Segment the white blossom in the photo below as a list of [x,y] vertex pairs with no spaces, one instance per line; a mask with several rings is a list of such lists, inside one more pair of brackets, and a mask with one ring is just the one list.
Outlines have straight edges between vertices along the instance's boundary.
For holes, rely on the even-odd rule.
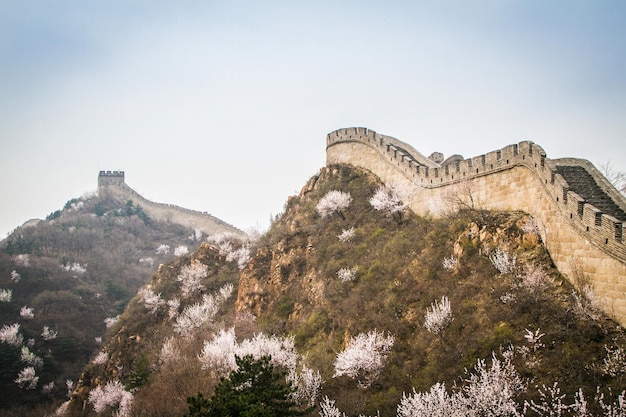
[[181,293],[183,298],[186,298],[205,288],[201,281],[208,275],[208,267],[200,262],[193,262],[189,265],[186,265],[181,268],[181,271],[177,278],[177,281],[181,282]]
[[12,290],[10,289],[0,289],[0,302],[11,302],[12,298]]
[[358,270],[358,266],[356,266],[352,268],[341,268],[337,273],[338,278],[343,282],[350,282],[355,280],[356,278],[356,274]]
[[103,351],[100,351],[93,360],[92,363],[96,365],[100,365],[104,364],[109,360],[109,356],[107,352]]
[[324,195],[317,204],[316,209],[318,213],[321,217],[325,217],[332,214],[332,213],[337,212],[343,217],[342,211],[348,207],[352,201],[352,196],[348,193],[336,190],[331,190]]
[[212,370],[218,374],[226,374],[236,368],[235,354],[237,355],[239,347],[236,341],[234,328],[228,329],[221,329],[219,333],[214,336],[212,342],[205,341],[201,354],[198,357],[202,365],[202,369],[208,370]]
[[337,236],[340,241],[343,242],[347,242],[351,240],[355,235],[355,231],[354,227],[352,227],[348,229],[342,229],[342,232]]
[[279,366],[289,370],[295,369],[298,358],[299,357],[295,349],[294,341],[293,337],[286,337],[282,338],[275,336],[267,336],[261,333],[257,334],[251,339],[244,339],[239,345],[236,341],[234,327],[226,330],[222,329],[211,341],[205,341],[201,354],[198,357],[202,365],[202,369],[213,370],[219,374],[223,374],[236,369],[235,355],[241,357],[249,355],[256,359],[266,356],[271,356],[271,361],[274,366]]
[[156,252],[157,255],[162,254],[168,254],[170,251],[170,246],[166,244],[162,244],[157,247]]
[[621,347],[617,346],[612,348],[605,346],[605,348],[607,355],[604,359],[602,364],[600,368],[601,372],[605,375],[609,375],[613,378],[626,373],[626,350]]
[[335,405],[335,400],[330,400],[328,396],[325,396],[323,400],[320,403],[320,411],[319,413],[321,417],[346,417],[345,413],[341,412]]
[[159,355],[159,363],[163,364],[177,361],[180,357],[180,352],[176,346],[176,342],[174,338],[169,338],[164,342]]
[[167,301],[168,309],[168,315],[170,319],[172,319],[178,315],[178,310],[180,306],[180,301],[177,297]]
[[579,292],[572,290],[572,295],[574,299],[574,309],[579,315],[588,317],[594,320],[600,320],[603,316],[603,309],[604,303],[601,298],[597,296],[591,285],[587,284],[582,287]]
[[479,360],[473,371],[466,380],[466,384],[463,388],[464,397],[468,411],[468,415],[492,417],[511,416],[519,416],[515,397],[526,389],[526,382],[522,379],[512,363],[512,351],[508,350],[503,353],[503,360],[498,359],[493,353],[491,367],[487,366],[484,360]]
[[147,265],[151,267],[154,265],[154,258],[150,257],[143,257],[139,259],[139,263],[145,265]]
[[35,389],[38,382],[39,378],[36,374],[34,367],[30,366],[21,370],[18,375],[18,378],[13,381],[21,388],[26,389]]
[[16,264],[19,266],[27,267],[30,263],[29,254],[17,254],[14,259]]
[[66,380],[67,398],[70,398],[75,388],[75,383],[73,380],[69,379]]
[[133,399],[132,393],[126,391],[121,383],[120,381],[109,381],[103,388],[99,386],[89,392],[88,401],[93,405],[94,411],[99,414],[103,412],[110,407],[116,407],[117,409],[115,415],[119,417],[125,417],[129,415]]
[[74,272],[79,275],[80,275],[84,274],[87,270],[87,265],[84,266],[79,263],[75,262],[73,263],[69,263],[63,266],[64,269],[69,272]]
[[[408,209],[408,203],[404,202],[403,199],[407,200],[411,197],[406,193],[401,193],[397,186],[392,184],[393,185],[383,185],[378,188],[375,193],[369,201],[372,206],[378,211],[381,211],[386,217],[391,217],[396,213],[400,215]],[[407,194],[402,196],[401,194]]]
[[321,393],[321,389],[323,382],[320,372],[303,365],[301,370],[298,374],[293,368],[288,374],[287,379],[295,390],[291,395],[291,398],[298,404],[302,406],[313,407],[317,399]]
[[99,345],[102,344],[103,339],[102,338],[101,336],[98,336],[94,337],[94,339],[95,343]]
[[33,308],[27,307],[28,306],[23,306],[20,310],[20,317],[24,318],[25,319],[30,319],[34,318],[34,315]]
[[58,417],[62,417],[66,415],[69,409],[70,402],[69,400],[64,402],[55,410],[54,415],[54,416]]
[[432,386],[428,392],[422,393],[418,393],[414,390],[412,395],[407,395],[404,393],[401,401],[397,409],[397,417],[463,417],[467,416],[462,399],[457,393],[447,394],[445,384],[441,383],[437,383]]
[[43,366],[43,359],[38,356],[32,352],[30,350],[27,346],[21,346],[21,361],[35,368],[39,368]]
[[525,329],[526,334],[524,336],[527,341],[531,346],[534,352],[535,351],[536,351],[543,347],[545,347],[545,345],[540,341],[543,336],[545,336],[545,333],[540,333],[540,328],[539,328],[534,332],[530,331],[532,330]]
[[573,406],[564,403],[563,401],[567,395],[561,393],[560,389],[556,381],[551,387],[547,387],[544,385],[538,389],[540,400],[538,403],[533,400],[529,403],[525,401],[525,408],[529,409],[541,416],[565,416]]
[[187,246],[181,245],[179,246],[177,246],[174,250],[174,255],[178,257],[187,254],[189,251]]
[[49,328],[49,326],[45,325],[42,330],[42,331],[41,335],[43,339],[47,341],[56,339],[58,335],[57,331],[54,330]]
[[250,250],[249,245],[243,244],[238,248],[229,252],[226,256],[226,260],[230,262],[232,261],[236,261],[239,269],[242,270],[246,267],[250,259]]
[[443,268],[447,270],[451,270],[455,268],[457,266],[458,262],[458,258],[457,258],[453,255],[449,256],[451,257],[445,257],[442,263]]
[[374,330],[366,334],[362,333],[355,337],[351,337],[345,350],[338,354],[335,361],[335,371],[333,377],[345,375],[352,378],[363,378],[359,381],[359,385],[364,388],[369,386],[376,378],[384,365],[394,342],[394,337],[390,335],[387,336]]
[[440,333],[453,319],[451,307],[449,300],[447,296],[442,296],[440,304],[436,299],[432,304],[430,308],[427,309],[424,326],[427,330],[434,334]]
[[6,343],[10,345],[16,346],[20,346],[23,342],[23,336],[19,332],[20,324],[16,323],[10,325],[4,325],[0,330],[0,342]]
[[105,318],[104,321],[105,325],[107,329],[111,328],[119,319],[119,314],[118,316]]
[[184,336],[189,336],[196,329],[206,324],[210,324],[217,313],[223,301],[221,297],[217,295],[209,295],[205,294],[202,298],[202,302],[196,303],[188,306],[176,317],[176,321],[174,325],[174,331]]
[[11,281],[15,283],[18,283],[21,279],[21,275],[15,270],[14,269],[11,273]]
[[161,297],[160,293],[156,294],[150,288],[144,287],[139,290],[138,295],[142,298],[144,302],[145,308],[149,310],[150,314],[154,315],[158,312],[159,308],[165,305],[165,301]]
[[515,256],[511,256],[506,252],[498,248],[489,255],[490,260],[494,266],[501,274],[505,274],[513,272],[515,268],[516,264],[516,260]]

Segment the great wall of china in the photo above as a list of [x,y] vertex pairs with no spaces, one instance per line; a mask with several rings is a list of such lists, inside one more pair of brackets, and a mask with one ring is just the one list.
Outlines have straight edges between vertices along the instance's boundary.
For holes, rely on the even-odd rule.
[[124,171],[100,171],[98,178],[98,196],[102,198],[113,198],[125,202],[130,200],[136,205],[141,206],[145,213],[152,219],[178,224],[193,230],[197,230],[209,235],[225,232],[231,232],[236,234],[243,235],[243,232],[231,225],[207,213],[183,208],[178,206],[153,202],[140,195],[125,183],[125,175]]
[[579,159],[548,159],[543,149],[534,143],[526,141],[466,160],[456,154],[444,161],[438,158],[426,158],[409,145],[391,137],[379,134],[367,128],[356,127],[337,130],[327,135],[327,165],[341,163],[354,165],[371,171],[385,183],[411,190],[410,208],[419,215],[438,215],[437,207],[454,196],[456,200],[462,199],[477,209],[516,211],[524,211],[533,216],[539,224],[544,242],[557,268],[574,283],[581,274],[589,278],[596,294],[602,298],[605,311],[622,325],[626,325],[626,246],[624,242],[624,224],[626,220],[626,200],[590,162]]

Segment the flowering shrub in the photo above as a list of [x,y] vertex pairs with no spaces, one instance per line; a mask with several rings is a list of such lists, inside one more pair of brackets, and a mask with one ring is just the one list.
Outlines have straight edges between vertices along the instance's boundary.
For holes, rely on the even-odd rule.
[[497,248],[489,255],[489,259],[497,270],[502,274],[512,273],[514,271],[516,264],[516,259],[514,256],[510,256],[507,252],[502,251],[501,249]]
[[42,331],[41,335],[44,340],[48,341],[56,339],[58,335],[58,332],[52,329],[51,329],[46,325],[45,325],[42,330]]
[[351,240],[355,235],[355,231],[354,227],[352,227],[348,229],[342,229],[342,232],[337,236],[340,241],[343,242],[347,242]]
[[435,300],[427,310],[425,317],[424,327],[433,334],[437,334],[447,326],[453,319],[453,317],[450,303],[447,296],[442,296],[440,303]]
[[32,352],[30,350],[27,346],[21,346],[21,361],[35,368],[39,368],[43,366],[43,359],[38,356]]
[[11,302],[12,298],[12,290],[10,289],[0,289],[0,302]]
[[105,318],[104,321],[105,325],[107,329],[111,328],[119,319],[119,314],[118,316]]
[[295,369],[290,370],[287,379],[295,389],[291,396],[292,399],[299,405],[305,405],[308,407],[313,407],[317,398],[318,398],[321,393],[321,387],[323,383],[323,380],[319,371],[315,371],[303,365],[300,373],[295,372]]
[[21,280],[21,276],[20,275],[17,271],[13,270],[11,273],[11,281],[15,283],[17,283]]
[[19,254],[14,257],[15,263],[19,266],[28,267],[30,263],[29,254]]
[[145,308],[149,310],[150,314],[155,315],[160,307],[165,306],[165,301],[161,297],[160,293],[156,294],[150,289],[145,287],[138,290],[138,295],[142,298],[144,302]]
[[345,375],[352,378],[360,378],[359,383],[360,387],[365,388],[369,386],[377,377],[382,369],[392,347],[394,343],[394,337],[390,335],[387,336],[374,330],[366,334],[362,333],[356,336],[351,338],[345,350],[338,354],[335,361],[335,371],[333,377]]
[[30,319],[34,318],[34,313],[32,308],[25,306],[23,306],[20,311],[20,317],[21,317],[25,319]]
[[166,244],[162,244],[157,247],[156,252],[157,255],[162,254],[168,254],[170,251],[170,246]]
[[443,268],[447,270],[451,270],[455,268],[456,267],[458,263],[458,259],[453,255],[449,256],[451,257],[445,257],[442,263]]
[[318,213],[322,218],[330,215],[334,213],[334,212],[338,212],[342,218],[344,217],[342,211],[348,207],[352,201],[352,196],[348,193],[336,190],[331,190],[324,195],[317,204],[316,209]]
[[177,246],[174,250],[174,255],[178,257],[187,254],[189,251],[187,246],[181,245],[179,246]]
[[337,273],[338,278],[343,282],[350,282],[355,280],[356,278],[356,272],[358,271],[358,267],[356,266],[352,268],[341,268]]
[[73,272],[79,275],[83,274],[87,271],[86,267],[87,265],[83,266],[79,263],[75,262],[73,263],[69,263],[63,266],[64,269],[69,272]]
[[193,262],[192,264],[183,266],[179,275],[177,281],[181,282],[181,293],[183,298],[187,298],[195,293],[204,289],[204,285],[200,281],[208,275],[208,267],[200,262]]
[[90,391],[88,398],[89,403],[93,404],[94,411],[99,414],[103,412],[110,407],[117,407],[115,415],[121,417],[125,417],[129,415],[133,399],[133,394],[125,390],[122,384],[118,381],[109,381],[102,389],[101,385]]
[[109,357],[108,353],[103,351],[100,351],[93,360],[92,363],[96,365],[100,365],[104,364],[108,361]]
[[35,389],[38,382],[39,378],[36,374],[34,367],[30,366],[23,369],[19,372],[18,377],[14,381],[20,388],[25,389]]
[[587,317],[593,320],[601,320],[603,316],[603,302],[601,298],[597,296],[591,285],[587,284],[588,285],[583,285],[579,292],[572,290],[572,294],[574,301],[574,311],[583,317]]
[[[372,206],[378,211],[381,211],[386,217],[391,217],[395,214],[401,216],[403,212],[407,210],[408,206],[408,203],[403,202],[399,189],[394,185],[383,185],[378,188],[373,196],[369,201]],[[408,199],[407,195],[404,199]]]
[[20,346],[23,342],[23,336],[19,333],[19,329],[20,325],[17,323],[10,325],[4,325],[0,330],[0,342],[6,343],[10,345],[16,346]]
[[[224,301],[232,294],[233,288],[233,284],[227,284],[214,295],[205,294],[202,298],[202,302],[196,303],[188,306],[176,317],[176,321],[174,325],[174,331],[184,336],[190,336],[195,329],[207,324],[210,324]],[[172,309],[169,313],[172,314]]]

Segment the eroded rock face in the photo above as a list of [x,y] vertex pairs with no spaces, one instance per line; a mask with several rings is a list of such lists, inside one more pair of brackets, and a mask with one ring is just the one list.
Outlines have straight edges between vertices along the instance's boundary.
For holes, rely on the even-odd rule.
[[521,213],[516,216],[508,218],[507,220],[495,227],[491,224],[487,223],[480,225],[475,222],[470,222],[465,230],[459,235],[454,244],[454,248],[453,252],[455,257],[460,258],[466,253],[469,248],[487,254],[498,248],[505,251],[511,251],[520,246],[524,246],[528,248],[537,247],[541,242],[540,233],[532,217],[526,214]]

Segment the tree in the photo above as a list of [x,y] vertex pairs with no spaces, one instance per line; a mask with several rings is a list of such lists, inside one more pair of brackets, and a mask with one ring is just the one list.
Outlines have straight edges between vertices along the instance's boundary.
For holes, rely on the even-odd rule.
[[319,213],[321,217],[325,217],[330,215],[335,212],[339,214],[342,219],[345,219],[342,210],[347,208],[350,204],[352,200],[352,196],[348,193],[336,190],[331,190],[323,196],[318,203],[316,207],[317,212]]
[[408,208],[408,204],[403,200],[403,196],[406,201],[408,201],[410,197],[409,192],[403,192],[402,195],[398,187],[392,184],[393,185],[383,185],[378,188],[375,193],[369,201],[372,206],[378,211],[381,211],[386,217],[392,217],[397,214],[399,224],[402,220],[402,215]]
[[243,357],[236,356],[237,369],[231,372],[228,378],[221,378],[220,382],[215,389],[213,396],[209,400],[205,399],[201,393],[187,399],[190,411],[184,417],[267,417],[296,416],[303,415],[311,410],[297,410],[294,401],[289,398],[294,391],[290,383],[284,382],[286,373],[275,371],[269,356],[264,356],[256,361],[250,354]]

